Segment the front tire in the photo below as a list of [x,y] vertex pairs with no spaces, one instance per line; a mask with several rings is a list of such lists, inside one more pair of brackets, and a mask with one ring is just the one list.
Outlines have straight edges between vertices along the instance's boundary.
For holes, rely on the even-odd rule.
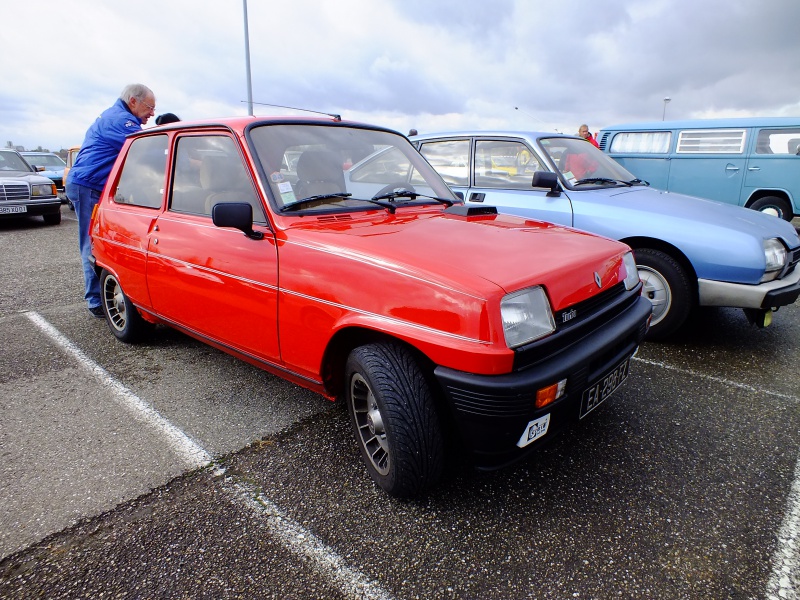
[[793,213],[791,205],[785,200],[779,197],[773,196],[766,196],[755,201],[748,208],[778,217],[788,221],[793,220]]
[[136,308],[124,293],[116,277],[105,269],[101,272],[100,281],[102,306],[109,327],[114,335],[120,340],[127,343],[131,343],[139,341],[152,331],[153,325],[143,319]]
[[650,300],[653,305],[653,316],[647,338],[651,340],[659,340],[669,336],[684,324],[690,313],[693,305],[693,296],[689,277],[683,267],[671,256],[658,250],[648,248],[634,249],[635,260],[643,287],[642,295]]
[[42,215],[45,224],[50,225],[57,225],[61,223],[62,217],[60,210],[58,212],[50,213]]
[[444,461],[444,445],[442,431],[429,384],[412,352],[397,343],[373,343],[353,349],[347,361],[345,398],[363,460],[371,477],[384,491],[393,496],[403,498],[419,496],[438,482],[442,476]]

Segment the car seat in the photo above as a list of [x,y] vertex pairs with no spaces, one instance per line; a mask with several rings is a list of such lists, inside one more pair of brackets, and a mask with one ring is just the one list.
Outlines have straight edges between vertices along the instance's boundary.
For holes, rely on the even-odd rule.
[[318,195],[344,192],[346,189],[341,159],[333,152],[321,150],[308,150],[299,156],[296,170],[298,179],[295,189],[295,195],[298,200]]

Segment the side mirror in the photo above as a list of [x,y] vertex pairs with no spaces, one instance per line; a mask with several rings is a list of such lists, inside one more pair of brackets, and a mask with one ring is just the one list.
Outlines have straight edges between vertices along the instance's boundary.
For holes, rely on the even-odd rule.
[[551,191],[547,192],[547,196],[560,196],[561,190],[558,182],[558,178],[556,174],[548,171],[538,171],[534,173],[532,180],[532,187],[539,188],[547,188]]
[[253,230],[252,225],[253,225],[252,206],[248,203],[216,203],[212,208],[212,221],[216,227],[229,227],[241,230],[247,237],[257,240],[263,239],[264,234]]

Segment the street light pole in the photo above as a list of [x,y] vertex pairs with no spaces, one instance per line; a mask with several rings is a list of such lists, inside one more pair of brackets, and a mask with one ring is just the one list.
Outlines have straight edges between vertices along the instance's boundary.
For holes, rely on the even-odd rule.
[[665,119],[666,105],[671,101],[671,97],[664,97],[663,102],[662,121],[666,120]]
[[249,36],[248,20],[247,7],[247,0],[243,0],[244,30],[246,67],[248,106],[248,114],[252,117],[254,113],[253,108],[251,72],[250,61]]

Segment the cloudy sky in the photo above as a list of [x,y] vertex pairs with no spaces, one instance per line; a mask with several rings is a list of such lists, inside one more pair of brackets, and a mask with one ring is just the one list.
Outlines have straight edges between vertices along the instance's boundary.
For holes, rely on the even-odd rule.
[[[412,126],[421,132],[474,128],[557,130],[572,134],[583,121],[595,132],[605,125],[636,120],[660,120],[666,104],[667,119],[725,116],[800,116],[800,0],[315,0],[247,0],[253,102],[299,107],[341,114],[343,118],[392,127],[405,134]],[[156,114],[171,111],[186,119],[248,114],[243,0],[134,0],[0,0],[3,48],[0,58],[0,143],[54,150],[80,144],[91,121],[114,101],[127,83],[141,82],[154,89],[157,101]],[[286,110],[254,105],[255,114],[287,114]]]

